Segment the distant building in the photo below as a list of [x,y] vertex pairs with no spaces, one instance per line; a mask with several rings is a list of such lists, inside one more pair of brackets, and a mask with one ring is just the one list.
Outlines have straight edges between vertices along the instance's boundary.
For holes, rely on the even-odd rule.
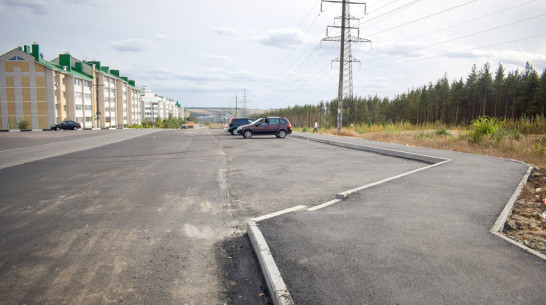
[[142,113],[142,121],[148,120],[150,121],[154,121],[158,118],[161,120],[169,118],[170,116],[174,118],[180,118],[184,119],[184,110],[179,103],[170,98],[166,98],[157,94],[153,92],[149,86],[143,86],[141,89],[141,98],[144,111]]

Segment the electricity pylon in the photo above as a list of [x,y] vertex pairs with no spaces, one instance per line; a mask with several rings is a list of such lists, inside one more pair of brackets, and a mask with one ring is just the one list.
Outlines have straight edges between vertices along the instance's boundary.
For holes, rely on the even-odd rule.
[[[340,61],[339,84],[338,93],[337,133],[341,133],[342,125],[343,97],[352,100],[353,96],[352,75],[352,62],[361,62],[352,56],[351,47],[352,42],[372,42],[368,39],[360,38],[360,33],[359,26],[353,26],[354,21],[359,21],[360,19],[350,15],[350,5],[353,4],[364,5],[364,13],[366,5],[364,2],[341,0],[321,0],[323,2],[342,3],[342,16],[334,19],[341,19],[341,26],[336,25],[335,20],[333,26],[327,26],[326,37],[321,40],[324,41],[340,41],[340,57],[332,61]],[[340,28],[340,36],[329,36],[328,30],[331,28]],[[356,37],[352,34],[353,30],[357,31]]]

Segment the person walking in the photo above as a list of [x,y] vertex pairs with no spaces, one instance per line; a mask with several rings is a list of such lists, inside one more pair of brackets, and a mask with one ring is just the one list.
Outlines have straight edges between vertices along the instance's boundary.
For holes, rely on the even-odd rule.
[[313,133],[315,133],[315,130],[318,134],[318,123],[316,120],[314,123],[314,128]]

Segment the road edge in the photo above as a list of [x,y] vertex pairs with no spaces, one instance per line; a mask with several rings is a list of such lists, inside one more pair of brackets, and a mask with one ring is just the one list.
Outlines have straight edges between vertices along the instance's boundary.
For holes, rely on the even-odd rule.
[[518,247],[546,261],[546,256],[538,251],[528,247],[521,243],[507,236],[502,233],[507,219],[511,214],[513,210],[515,202],[516,202],[524,186],[527,182],[530,175],[534,167],[528,164],[521,162],[529,166],[526,173],[523,177],[499,216],[493,226],[491,227],[490,232],[496,236],[501,238]]
[[247,221],[247,233],[257,257],[262,271],[272,300],[275,305],[295,305],[295,304],[289,292],[272,255],[269,247],[262,233],[258,226],[257,222],[284,214],[298,211],[307,210],[307,206],[295,206],[295,207],[258,217]]

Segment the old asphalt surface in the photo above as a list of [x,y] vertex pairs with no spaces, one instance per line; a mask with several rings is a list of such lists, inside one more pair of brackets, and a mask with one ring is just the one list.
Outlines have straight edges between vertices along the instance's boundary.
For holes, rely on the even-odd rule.
[[[2,279],[0,304],[67,303],[93,304],[111,302],[142,304],[258,304],[266,300],[261,290],[249,284],[260,280],[234,271],[244,268],[242,260],[253,261],[243,230],[246,220],[249,234],[260,259],[274,302],[285,304],[543,304],[546,297],[546,265],[542,258],[519,247],[491,232],[502,226],[498,221],[529,169],[525,164],[488,157],[338,137],[295,133],[283,141],[270,136],[246,140],[213,131],[169,131],[135,130],[111,131],[25,134],[30,141],[11,136],[3,138],[0,166],[3,170],[2,226]],[[246,283],[232,295],[225,292],[217,273],[219,269],[239,275],[225,277],[227,285]],[[298,210],[268,218],[257,216],[284,210],[293,206]],[[224,238],[234,232],[241,232],[236,243]],[[217,266],[218,261],[234,261],[230,266]],[[68,172],[72,175],[70,181],[61,180]]]
[[[310,212],[307,207],[297,207],[296,211],[255,219],[248,222],[249,234],[267,279],[271,294],[276,304],[536,304],[544,304],[546,299],[546,260],[491,232],[499,228],[498,219],[530,169],[528,165],[513,161],[484,156],[382,143],[341,137],[295,133],[291,136],[309,140],[334,141],[323,145],[342,145],[394,155],[393,160],[404,156],[411,159],[426,155],[421,170],[408,171],[406,175],[393,175],[392,179],[379,178],[379,171],[369,172],[378,183],[362,183],[370,186],[349,194],[332,194],[332,198],[346,198]],[[367,162],[363,159],[354,162]]]

